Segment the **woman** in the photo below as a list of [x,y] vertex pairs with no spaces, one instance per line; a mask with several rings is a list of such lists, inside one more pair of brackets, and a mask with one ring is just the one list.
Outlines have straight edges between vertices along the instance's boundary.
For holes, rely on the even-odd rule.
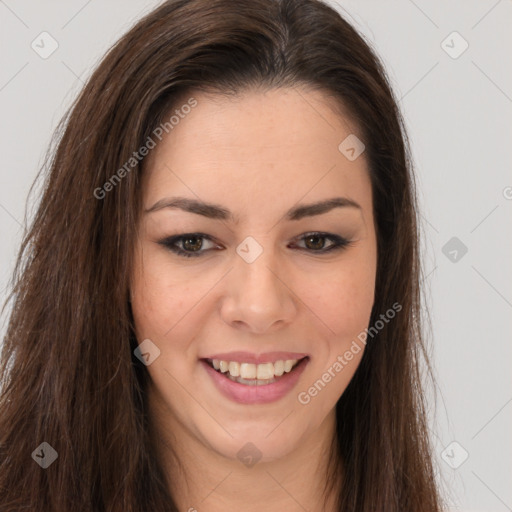
[[277,510],[415,512],[440,510],[420,380],[420,356],[425,354],[421,333],[418,240],[414,183],[401,117],[381,64],[366,43],[338,13],[317,0],[169,0],[145,17],[109,51],[71,109],[52,159],[41,203],[20,251],[14,278],[13,307],[2,351],[2,392],[0,406],[0,502],[4,510],[78,511]]

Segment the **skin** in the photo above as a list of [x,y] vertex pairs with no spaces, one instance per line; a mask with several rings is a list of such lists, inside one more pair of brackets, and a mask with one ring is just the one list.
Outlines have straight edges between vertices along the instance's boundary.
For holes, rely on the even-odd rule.
[[[334,110],[330,99],[321,92],[303,89],[252,90],[231,98],[200,93],[191,95],[199,102],[147,157],[142,186],[142,204],[146,210],[164,197],[183,196],[221,205],[239,217],[239,224],[211,219],[175,208],[163,208],[141,216],[130,290],[138,342],[150,338],[161,353],[147,368],[151,378],[148,397],[159,455],[169,476],[169,485],[180,510],[318,511],[334,509],[333,495],[328,496],[325,510],[321,503],[330,443],[335,433],[335,404],[349,383],[363,355],[363,347],[306,406],[296,398],[322,376],[368,326],[374,299],[377,257],[371,186],[364,154],[350,162],[337,148],[350,133],[359,134],[357,127]],[[217,390],[198,358],[237,350],[259,353],[282,350],[309,353],[310,360],[294,389],[275,403],[250,405],[233,402]],[[337,196],[347,197],[359,204],[361,209],[345,207],[296,221],[286,221],[283,214],[292,207]],[[208,234],[214,241],[203,239],[202,256],[186,258],[157,243],[168,236],[196,232]],[[308,245],[300,237],[314,230],[349,238],[352,245],[323,255],[314,249],[331,246],[333,240],[325,238]],[[236,253],[237,246],[250,235],[264,251],[250,264]],[[250,440],[262,454],[258,464],[247,468],[237,457],[237,452]],[[177,468],[172,449],[182,467]]]

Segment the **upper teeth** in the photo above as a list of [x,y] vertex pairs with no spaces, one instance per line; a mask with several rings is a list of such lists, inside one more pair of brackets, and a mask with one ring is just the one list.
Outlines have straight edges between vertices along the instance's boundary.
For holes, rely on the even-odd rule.
[[272,363],[270,362],[261,364],[243,363],[232,361],[228,361],[213,359],[212,362],[214,368],[221,371],[223,373],[229,372],[232,377],[240,377],[244,379],[252,379],[265,380],[272,379],[276,376],[280,376],[291,371],[294,366],[298,361],[298,359],[288,360],[279,360]]

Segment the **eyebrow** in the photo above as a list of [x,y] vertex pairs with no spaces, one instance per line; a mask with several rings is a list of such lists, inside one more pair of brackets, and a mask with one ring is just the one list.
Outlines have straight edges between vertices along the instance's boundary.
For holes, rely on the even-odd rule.
[[[217,204],[208,203],[185,197],[160,198],[153,206],[145,210],[145,214],[161,210],[165,208],[176,208],[188,212],[200,215],[212,219],[229,221],[236,224],[240,221],[234,214],[227,209]],[[296,206],[287,211],[284,218],[289,221],[297,221],[304,218],[323,214],[328,212],[335,208],[343,208],[348,207],[357,208],[361,210],[361,206],[356,202],[348,198],[342,197],[335,197],[318,202]]]

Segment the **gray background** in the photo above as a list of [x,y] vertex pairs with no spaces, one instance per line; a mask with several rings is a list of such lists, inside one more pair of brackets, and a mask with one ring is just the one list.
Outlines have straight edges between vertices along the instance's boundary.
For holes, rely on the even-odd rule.
[[[512,1],[353,0],[330,3],[340,9],[377,49],[386,66],[402,108],[411,141],[418,180],[422,220],[426,299],[431,308],[432,331],[426,331],[434,347],[434,362],[439,389],[436,408],[429,413],[439,468],[449,494],[450,510],[498,512],[512,510],[512,393],[511,376],[512,249],[511,224],[512,196],[511,154],[512,130],[512,71],[509,52],[512,47]],[[161,2],[157,1],[113,0],[34,1],[0,0],[1,37],[0,104],[2,109],[0,191],[0,288],[2,301],[22,235],[28,190],[39,168],[56,124],[108,47],[142,15]],[[59,45],[53,54],[44,60],[30,46],[43,30],[49,32]],[[470,46],[462,55],[463,40],[451,34],[456,30]]]

